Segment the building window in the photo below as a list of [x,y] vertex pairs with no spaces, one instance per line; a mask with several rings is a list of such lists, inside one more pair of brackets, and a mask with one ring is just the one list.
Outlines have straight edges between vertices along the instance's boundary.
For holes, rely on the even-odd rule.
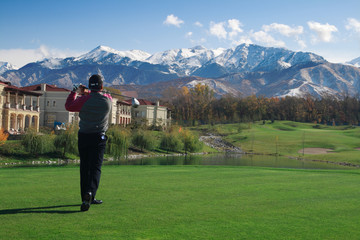
[[50,101],[47,101],[47,107],[51,106],[50,105]]
[[56,101],[54,99],[53,103],[53,107],[56,107]]

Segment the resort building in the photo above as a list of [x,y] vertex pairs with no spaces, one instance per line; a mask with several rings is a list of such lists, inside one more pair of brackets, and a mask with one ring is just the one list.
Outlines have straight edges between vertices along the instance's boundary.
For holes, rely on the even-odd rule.
[[39,84],[20,88],[24,90],[29,91],[41,94],[39,104],[40,102],[40,110],[41,108],[40,117],[40,126],[52,127],[52,128],[63,123],[65,124],[75,122],[73,121],[78,120],[78,113],[70,112],[65,109],[65,103],[68,96],[70,92],[70,90],[64,88],[60,88],[54,85],[47,84]]
[[132,118],[131,113],[132,108],[131,104],[125,101],[116,101],[116,120],[115,124],[120,125],[125,127],[131,123],[132,122]]
[[19,134],[24,132],[27,128],[32,127],[39,131],[40,104],[41,93],[37,93],[30,91],[25,90],[21,88],[13,86],[8,82],[4,82],[0,81],[0,127],[7,131],[11,134]]
[[[55,128],[59,126],[63,127],[67,124],[79,120],[79,113],[70,112],[65,109],[65,102],[71,90],[48,84],[40,84],[24,87],[16,87],[7,82],[0,82],[0,127],[12,134],[23,133],[26,128],[31,127],[35,127],[38,131],[40,126]],[[112,106],[112,110],[109,119],[109,124],[120,125],[125,127],[135,121],[139,124],[146,124],[149,126],[159,126],[163,128],[169,127],[171,122],[170,111],[166,107],[160,106],[159,102],[155,103],[143,99],[139,99],[140,105],[136,108],[132,108],[131,99],[123,101],[113,97]]]
[[[137,108],[132,108],[132,114],[133,120],[137,122],[138,124],[142,124],[144,123],[148,125],[149,126],[160,126],[164,128],[166,128],[171,125],[171,116],[170,111],[167,107],[163,106],[160,105],[158,100],[156,103],[154,103],[144,99],[138,99],[138,100],[140,104]],[[131,103],[131,100],[126,100],[126,102]]]

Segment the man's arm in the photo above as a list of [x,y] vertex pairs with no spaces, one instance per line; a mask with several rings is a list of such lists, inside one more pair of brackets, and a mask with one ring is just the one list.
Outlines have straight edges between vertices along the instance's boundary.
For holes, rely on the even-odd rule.
[[72,91],[67,98],[65,105],[65,109],[68,111],[73,112],[80,112],[81,109],[84,104],[90,97],[90,95],[84,96],[86,95],[76,98],[77,95],[76,92]]

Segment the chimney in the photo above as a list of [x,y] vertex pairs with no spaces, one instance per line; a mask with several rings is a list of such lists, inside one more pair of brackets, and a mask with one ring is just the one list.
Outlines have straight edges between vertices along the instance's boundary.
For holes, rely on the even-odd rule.
[[46,89],[46,85],[47,84],[43,83],[41,85],[41,91],[44,91],[45,93]]
[[157,107],[159,107],[159,101],[157,101],[156,104]]

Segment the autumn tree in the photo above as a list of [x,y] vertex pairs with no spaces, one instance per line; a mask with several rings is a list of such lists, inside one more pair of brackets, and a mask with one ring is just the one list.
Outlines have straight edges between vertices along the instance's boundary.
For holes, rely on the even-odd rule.
[[8,138],[9,134],[6,132],[5,132],[3,128],[0,128],[0,146],[4,144]]
[[206,85],[198,83],[195,87],[190,90],[191,100],[193,106],[192,109],[194,112],[193,116],[194,114],[195,119],[200,121],[203,123],[207,123],[212,117],[211,104],[215,98],[214,97],[214,92]]
[[302,97],[294,96],[287,96],[279,98],[275,97],[269,98],[262,96],[253,95],[245,97],[237,97],[230,95],[225,95],[220,98],[214,98],[214,92],[206,85],[197,84],[191,89],[184,86],[180,89],[173,89],[168,93],[169,105],[172,106],[173,119],[177,120],[184,124],[191,125],[197,122],[204,123],[212,123],[221,122],[225,123],[254,121],[263,120],[286,120],[302,122],[309,122],[326,123],[335,122],[339,124],[359,124],[360,120],[360,101],[359,97],[345,95],[341,98],[332,95],[330,96],[315,97],[309,94]]

